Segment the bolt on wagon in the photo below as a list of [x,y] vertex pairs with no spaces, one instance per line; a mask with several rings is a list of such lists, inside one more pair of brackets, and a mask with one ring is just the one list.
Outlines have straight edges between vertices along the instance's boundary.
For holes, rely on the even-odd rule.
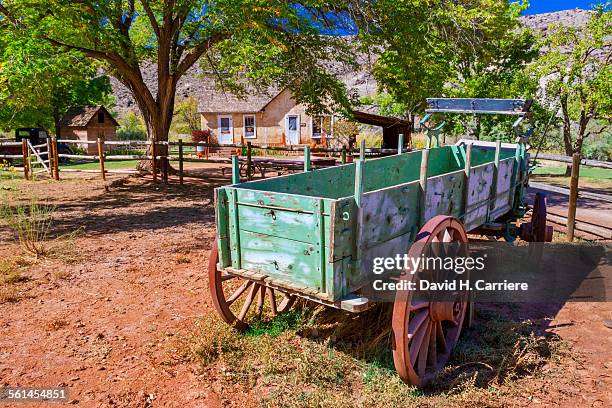
[[[223,320],[241,330],[246,329],[250,320],[261,317],[264,307],[273,315],[288,311],[298,297],[355,313],[365,311],[373,302],[362,294],[362,288],[371,282],[370,260],[375,257],[418,252],[429,242],[467,243],[469,233],[492,235],[510,240],[519,237],[528,242],[552,241],[552,228],[546,225],[546,201],[544,195],[536,195],[530,222],[517,225],[517,221],[526,215],[525,191],[528,183],[528,139],[534,128],[530,111],[531,101],[494,99],[428,99],[427,121],[433,115],[449,113],[515,115],[516,143],[486,142],[462,139],[455,145],[440,147],[438,137],[442,124],[430,127],[428,148],[405,152],[400,142],[397,154],[365,161],[363,143],[358,161],[315,171],[306,171],[297,174],[240,183],[238,161],[234,160],[233,184],[215,189],[216,239],[211,251],[209,269],[209,284],[214,306]],[[419,301],[412,298],[410,291],[398,291],[395,296],[392,321],[394,364],[399,375],[407,383],[422,387],[444,367],[470,313],[468,294],[460,292],[453,301]],[[521,124],[531,122],[531,127],[523,133]]]

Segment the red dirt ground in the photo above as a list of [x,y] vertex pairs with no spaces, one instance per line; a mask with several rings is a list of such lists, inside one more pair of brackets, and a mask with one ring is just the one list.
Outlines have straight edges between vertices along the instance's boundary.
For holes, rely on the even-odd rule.
[[[209,407],[254,405],[259,395],[248,390],[228,389],[215,373],[180,358],[172,352],[173,340],[192,330],[195,319],[213,311],[207,288],[206,267],[213,230],[212,184],[223,182],[217,173],[207,182],[186,179],[185,187],[154,185],[146,178],[115,178],[105,184],[98,180],[73,179],[68,181],[27,183],[26,191],[57,206],[54,233],[66,233],[82,228],[73,250],[58,259],[45,259],[29,267],[26,274],[31,279],[23,285],[20,301],[0,304],[0,386],[68,386],[72,404],[84,407]],[[548,406],[558,401],[562,406],[612,406],[612,353],[611,330],[604,327],[602,319],[612,319],[612,306],[608,303],[591,304],[575,303],[565,305],[550,324],[551,330],[573,345],[573,360],[565,362],[568,374],[553,384],[533,380],[533,399],[517,401],[516,405]],[[0,259],[18,255],[19,248],[10,242],[10,232],[0,226]],[[77,255],[77,261],[67,262],[68,257]]]

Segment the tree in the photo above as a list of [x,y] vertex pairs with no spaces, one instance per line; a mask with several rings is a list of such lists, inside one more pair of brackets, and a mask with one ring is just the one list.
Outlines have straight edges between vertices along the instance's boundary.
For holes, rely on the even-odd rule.
[[77,51],[59,54],[48,45],[29,37],[17,36],[9,30],[2,30],[0,21],[0,105],[0,127],[6,129],[35,126],[53,130],[56,136],[60,136],[60,120],[69,109],[74,106],[108,104],[112,102],[110,81],[108,77],[98,74],[96,64]]
[[175,109],[175,119],[181,124],[181,128],[178,130],[186,130],[190,134],[195,131],[200,130],[201,124],[200,115],[198,111],[198,100],[194,97],[189,97],[177,102]]
[[[212,2],[205,0],[83,0],[79,1],[57,0],[0,0],[0,13],[13,24],[13,29],[26,35],[46,41],[59,49],[76,50],[103,63],[106,70],[124,84],[132,93],[141,111],[150,140],[167,141],[174,110],[177,83],[186,72],[202,58],[220,81],[237,88],[241,84],[232,78],[239,76],[259,86],[274,81],[280,86],[289,86],[298,100],[319,109],[329,106],[329,101],[348,102],[344,86],[326,71],[322,63],[331,56],[340,61],[349,61],[354,55],[348,51],[350,45],[337,36],[323,35],[352,25],[342,12],[348,8],[348,1],[308,0],[298,3],[281,1],[241,0],[223,0]],[[146,61],[153,62],[157,70],[156,84],[150,90],[143,77],[141,66]]]
[[537,55],[532,46],[534,36],[528,31],[519,29],[518,17],[526,5],[490,0],[472,0],[457,2],[442,0],[425,1],[411,0],[383,0],[375,2],[376,6],[370,29],[362,34],[363,40],[377,56],[373,71],[381,89],[378,99],[382,107],[397,113],[398,108],[407,110],[403,116],[414,122],[414,115],[423,111],[426,97],[516,97],[517,82],[525,80],[525,75],[521,75],[523,66]]
[[[584,140],[595,133],[601,133],[610,125],[612,118],[612,12],[609,5],[597,7],[584,27],[574,27],[559,25],[552,26],[542,41],[543,53],[533,65],[527,70],[543,84],[543,92],[547,105],[561,113],[563,142],[566,155],[581,153]],[[568,175],[572,169],[567,168]]]

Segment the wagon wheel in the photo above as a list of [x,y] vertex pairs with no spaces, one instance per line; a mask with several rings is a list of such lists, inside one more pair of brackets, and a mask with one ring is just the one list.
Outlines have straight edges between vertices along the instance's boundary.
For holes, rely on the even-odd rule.
[[[468,292],[453,293],[454,301],[417,300],[413,299],[413,290],[401,290],[396,293],[392,319],[393,339],[393,357],[396,370],[404,382],[420,387],[426,385],[446,364],[459,337],[468,305]],[[460,254],[451,252],[450,248],[462,248],[465,253],[467,236],[462,224],[453,217],[440,215],[429,220],[420,230],[416,240],[409,250],[409,258],[427,256],[431,252],[438,252],[429,244],[438,242],[454,244],[436,246],[437,249],[449,248],[446,254],[435,253],[434,256],[452,256]],[[412,279],[409,274],[401,279]]]
[[210,254],[209,263],[209,287],[215,308],[221,317],[226,323],[234,325],[238,330],[243,331],[248,328],[248,322],[255,319],[260,319],[265,312],[272,316],[288,311],[295,301],[296,297],[285,292],[267,287],[259,283],[219,271],[217,265],[219,256],[217,245],[213,244]]
[[551,242],[553,237],[553,230],[552,226],[547,226],[547,202],[545,193],[538,192],[535,196],[532,211],[531,219],[529,223],[523,223],[521,226],[520,235],[523,240],[530,242]]
[[251,166],[250,172],[248,172],[248,166],[246,162],[242,162],[240,166],[240,176],[244,179],[252,179],[255,175],[255,166],[253,163]]

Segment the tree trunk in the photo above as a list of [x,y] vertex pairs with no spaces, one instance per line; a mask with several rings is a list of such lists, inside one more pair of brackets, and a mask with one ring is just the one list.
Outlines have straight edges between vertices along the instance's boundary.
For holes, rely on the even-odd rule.
[[[563,96],[561,99],[561,105],[563,117],[563,127],[562,131],[563,135],[564,148],[566,155],[571,157],[574,153],[572,144],[571,131],[571,120],[567,104],[567,96]],[[571,165],[566,166],[565,176],[570,178],[571,174]]]

